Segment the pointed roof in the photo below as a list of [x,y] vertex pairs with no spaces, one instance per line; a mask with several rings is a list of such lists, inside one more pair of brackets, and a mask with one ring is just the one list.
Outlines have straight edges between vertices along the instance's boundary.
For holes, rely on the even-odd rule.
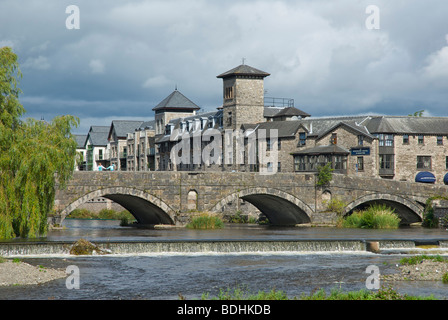
[[217,76],[217,78],[226,78],[234,76],[251,76],[263,78],[269,76],[270,74],[266,72],[259,70],[248,65],[242,64],[232,69]]
[[308,117],[311,115],[301,110],[294,107],[287,107],[282,109],[279,112],[271,116],[273,118],[285,116],[287,117],[294,116],[299,116],[303,118]]
[[108,139],[110,139],[112,132],[115,131],[115,133],[118,138],[126,138],[128,133],[132,133],[142,125],[143,121],[125,120],[113,120],[111,124],[110,129],[108,135]]
[[160,110],[187,109],[194,110],[198,110],[201,108],[198,106],[176,89],[175,91],[174,91],[162,101],[155,107],[152,109],[153,111]]

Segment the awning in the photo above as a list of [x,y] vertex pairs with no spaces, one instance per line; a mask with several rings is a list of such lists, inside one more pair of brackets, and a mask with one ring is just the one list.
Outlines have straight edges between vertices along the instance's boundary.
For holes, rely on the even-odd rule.
[[293,155],[311,155],[330,154],[338,154],[347,155],[351,153],[347,150],[336,145],[332,144],[331,145],[323,146],[318,146],[306,149],[291,153]]
[[436,181],[434,174],[424,171],[425,172],[420,172],[416,175],[415,180],[415,182],[426,183],[435,183]]
[[443,180],[445,185],[448,185],[448,173],[444,176],[444,180]]

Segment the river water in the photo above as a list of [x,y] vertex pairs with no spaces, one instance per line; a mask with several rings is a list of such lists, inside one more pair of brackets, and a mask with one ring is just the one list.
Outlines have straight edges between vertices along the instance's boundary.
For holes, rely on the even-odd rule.
[[[340,289],[347,291],[366,289],[367,267],[371,265],[377,266],[382,274],[392,273],[396,271],[395,263],[408,254],[400,253],[377,254],[369,252],[358,251],[354,252],[323,252],[205,253],[155,253],[94,256],[50,256],[22,257],[22,261],[32,264],[65,269],[69,264],[79,267],[80,289],[67,289],[66,278],[35,286],[0,287],[0,299],[133,299],[179,299],[179,294],[188,299],[199,299],[203,293],[209,293],[211,297],[216,296],[221,289],[241,287],[253,292],[261,290],[269,291],[274,288],[285,292],[290,297],[298,297],[302,294],[309,294],[318,289]],[[396,230],[373,230],[322,228],[279,228],[237,225],[218,230],[190,230],[186,229],[152,230],[120,227],[117,221],[81,220],[65,220],[65,229],[50,231],[45,241],[75,241],[82,237],[94,241],[140,241],[194,239],[262,239],[267,240],[298,239],[448,239],[448,232],[442,229],[432,230],[417,228],[408,228]],[[418,295],[433,295],[440,299],[448,299],[448,285],[438,281],[403,282],[390,284],[397,292]]]

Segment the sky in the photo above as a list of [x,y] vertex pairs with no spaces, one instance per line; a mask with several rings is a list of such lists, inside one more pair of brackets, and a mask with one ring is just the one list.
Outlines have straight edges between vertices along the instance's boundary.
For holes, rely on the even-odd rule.
[[[27,111],[25,117],[49,120],[58,115],[72,114],[80,119],[80,125],[73,133],[86,134],[91,125],[110,125],[111,121],[120,119],[151,120],[154,116],[152,109],[176,88],[205,111],[211,111],[222,105],[222,80],[215,77],[243,63],[272,74],[265,79],[266,96],[294,99],[296,107],[316,117],[372,114],[377,115],[406,115],[425,109],[424,116],[448,116],[448,2],[444,0],[278,0],[243,0],[239,1],[185,0],[142,1],[130,0],[70,0],[1,0],[0,5],[0,46],[10,46],[18,56],[23,77],[20,84],[23,93],[19,99]],[[70,5],[75,5],[78,10],[72,12]]]

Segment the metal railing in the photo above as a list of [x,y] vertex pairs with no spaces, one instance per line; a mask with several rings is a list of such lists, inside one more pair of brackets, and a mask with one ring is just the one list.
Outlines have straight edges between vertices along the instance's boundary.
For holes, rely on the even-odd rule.
[[286,98],[265,97],[264,97],[264,104],[265,106],[276,107],[294,107],[294,99]]

